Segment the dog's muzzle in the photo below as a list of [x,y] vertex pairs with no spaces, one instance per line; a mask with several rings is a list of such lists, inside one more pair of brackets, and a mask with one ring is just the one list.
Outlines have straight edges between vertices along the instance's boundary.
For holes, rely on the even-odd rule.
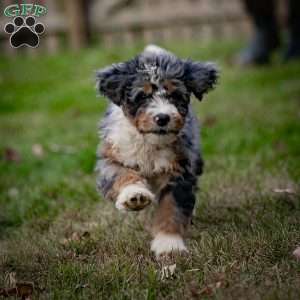
[[167,114],[159,113],[161,114],[157,114],[154,118],[155,123],[159,126],[162,127],[166,126],[170,121],[170,116]]

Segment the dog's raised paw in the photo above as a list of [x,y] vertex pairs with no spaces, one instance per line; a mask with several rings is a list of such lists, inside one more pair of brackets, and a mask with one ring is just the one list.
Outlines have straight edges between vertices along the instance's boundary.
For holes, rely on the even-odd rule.
[[127,186],[122,189],[118,197],[116,202],[116,206],[119,210],[136,211],[141,210],[150,204],[154,201],[154,196],[152,192],[148,189],[141,183],[135,183],[137,184],[132,184]]
[[147,206],[151,203],[151,200],[146,196],[142,194],[136,194],[135,196],[128,200],[129,201],[124,202],[124,206],[130,210],[140,210]]

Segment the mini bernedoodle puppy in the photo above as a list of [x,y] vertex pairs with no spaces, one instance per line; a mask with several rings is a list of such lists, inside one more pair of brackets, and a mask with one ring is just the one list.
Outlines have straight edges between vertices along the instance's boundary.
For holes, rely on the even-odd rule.
[[203,63],[180,59],[171,53],[154,45],[150,45],[139,55],[133,59],[123,63],[114,64],[97,72],[97,89],[111,101],[100,127],[102,144],[96,169],[98,175],[97,186],[105,198],[114,202],[117,209],[124,211],[139,211],[152,204],[157,206],[153,221],[152,230],[154,238],[151,244],[151,249],[158,256],[175,251],[187,251],[183,238],[187,227],[190,223],[195,203],[195,193],[197,185],[197,178],[202,172],[203,163],[200,152],[198,122],[192,111],[190,100],[192,94],[199,100],[216,84],[218,71],[213,63]]

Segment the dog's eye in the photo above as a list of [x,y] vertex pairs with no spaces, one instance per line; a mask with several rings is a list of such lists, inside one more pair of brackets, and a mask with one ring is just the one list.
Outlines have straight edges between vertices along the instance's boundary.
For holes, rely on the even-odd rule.
[[146,95],[150,95],[154,93],[157,90],[157,86],[156,85],[149,82],[145,82],[143,86],[143,91]]
[[170,94],[169,98],[170,98],[172,102],[176,103],[177,102],[188,102],[188,98],[187,100],[186,98],[183,94],[176,90]]
[[175,81],[167,80],[164,82],[164,86],[163,84],[165,91],[166,89],[167,93],[171,95],[174,92],[176,92],[177,86],[176,82]]
[[134,100],[135,102],[139,102],[144,101],[148,99],[150,95],[148,95],[141,91],[142,92],[139,92],[136,96]]
[[188,110],[189,99],[183,94],[177,91],[175,91],[168,97],[170,102],[174,104],[177,108],[180,114],[185,115],[187,115],[186,114]]

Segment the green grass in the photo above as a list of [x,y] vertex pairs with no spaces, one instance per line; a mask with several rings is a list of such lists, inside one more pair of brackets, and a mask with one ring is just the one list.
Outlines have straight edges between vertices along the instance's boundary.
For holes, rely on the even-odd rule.
[[[204,60],[215,60],[222,66],[220,85],[202,102],[193,104],[202,122],[202,144],[206,165],[205,172],[201,180],[196,215],[188,239],[190,255],[177,258],[175,276],[161,280],[160,273],[162,266],[149,251],[150,236],[143,228],[143,219],[135,215],[123,216],[98,196],[95,190],[95,176],[93,172],[97,142],[97,124],[107,105],[103,98],[96,98],[94,87],[94,70],[111,63],[129,58],[142,48],[104,50],[90,49],[76,54],[64,53],[52,56],[0,58],[0,150],[1,154],[0,165],[0,286],[8,287],[7,276],[14,271],[18,281],[30,281],[35,283],[34,299],[207,299],[300,299],[300,264],[291,254],[300,242],[300,201],[299,197],[300,159],[300,62],[281,65],[278,61],[271,67],[241,70],[226,63],[228,57],[239,48],[234,42],[209,45],[171,45],[170,49],[180,56]],[[4,157],[8,147],[20,155],[19,163]],[[32,145],[42,145],[44,154],[40,157],[33,154]],[[293,193],[275,193],[278,188],[291,189]]]

